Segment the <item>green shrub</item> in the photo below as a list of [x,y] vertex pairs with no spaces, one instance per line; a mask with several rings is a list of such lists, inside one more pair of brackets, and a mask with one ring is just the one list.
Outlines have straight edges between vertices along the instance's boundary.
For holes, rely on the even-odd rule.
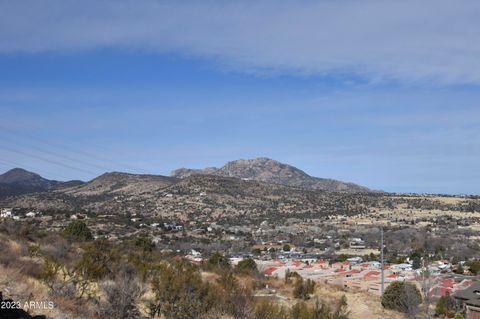
[[28,253],[30,256],[31,257],[37,257],[39,255],[40,251],[40,246],[37,244],[33,244],[28,246]]
[[63,265],[54,257],[50,256],[46,256],[45,258],[44,256],[44,262],[40,276],[40,279],[51,289],[56,280],[60,273],[63,267]]
[[219,252],[214,252],[208,259],[206,265],[208,269],[215,270],[223,270],[228,269],[231,267],[229,258],[228,258]]
[[248,258],[241,261],[236,265],[235,270],[237,272],[241,274],[249,275],[254,274],[258,272],[257,266],[254,260],[250,258]]
[[100,239],[92,242],[89,242],[83,245],[84,252],[74,267],[76,272],[87,279],[94,280],[102,279],[108,275],[114,274],[119,265],[119,259],[118,252],[111,243],[104,239]]
[[458,274],[464,274],[464,269],[461,263],[458,263],[457,267],[456,268],[455,270],[454,268],[454,272]]
[[93,240],[93,236],[90,230],[86,224],[82,221],[78,220],[76,220],[69,223],[64,230],[64,234],[67,236],[78,240],[87,241]]
[[382,297],[382,306],[388,309],[392,309],[406,314],[409,316],[414,316],[417,311],[422,299],[420,292],[417,287],[413,284],[408,282],[392,282],[386,289]]
[[171,263],[163,263],[159,266],[157,276],[155,276],[152,282],[152,287],[155,298],[154,302],[150,306],[150,314],[152,317],[162,315],[167,318],[178,319],[198,318],[207,311],[208,304],[204,302],[209,294],[209,286],[203,283],[198,269],[187,262],[182,261]]
[[453,317],[455,313],[455,306],[456,304],[454,298],[447,292],[444,296],[440,297],[436,304],[435,311],[437,315],[446,315],[450,317]]
[[133,241],[134,246],[140,249],[143,253],[152,252],[155,248],[155,243],[148,237],[142,236],[138,236],[140,237],[136,237]]
[[293,272],[288,269],[287,269],[285,273],[285,283],[290,284],[292,282],[291,278],[300,278],[301,280],[301,276],[296,272],[294,270]]
[[414,269],[418,269],[421,268],[421,261],[420,257],[415,257],[413,260],[412,264],[412,268]]
[[252,252],[253,254],[259,256],[257,255],[261,255],[261,250],[258,248],[256,248],[252,250]]
[[480,274],[480,261],[475,260],[473,261],[468,261],[464,264],[469,267],[469,269],[472,273],[474,275]]
[[298,276],[295,285],[293,292],[294,297],[298,299],[308,300],[310,298],[310,294],[313,294],[315,290],[315,283],[313,280],[309,279],[308,278],[305,282],[301,276]]
[[248,316],[249,310],[253,302],[253,297],[250,289],[240,286],[233,273],[228,271],[224,271],[221,277],[217,281],[218,287],[220,291],[220,299],[217,300],[215,306],[224,313],[236,318],[245,318]]

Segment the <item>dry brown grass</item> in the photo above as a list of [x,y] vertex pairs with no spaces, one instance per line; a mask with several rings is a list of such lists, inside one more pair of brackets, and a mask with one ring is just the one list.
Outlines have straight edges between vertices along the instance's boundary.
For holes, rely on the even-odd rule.
[[[345,295],[349,307],[351,319],[406,319],[401,313],[383,309],[380,302],[380,297],[360,291],[345,289],[338,286],[322,284],[317,282],[317,286],[315,292],[314,297],[310,299],[307,303],[314,305],[316,300],[315,295],[321,301],[328,303],[334,302]],[[266,282],[270,289],[274,289],[277,295],[281,295],[287,297],[288,299],[281,302],[283,305],[292,306],[297,300],[292,297],[293,284],[286,284],[284,280],[273,278],[269,278]]]
[[[28,301],[48,301],[53,300],[49,297],[47,288],[38,281],[22,274],[21,269],[15,268],[11,268],[0,265],[0,291],[2,291],[6,297],[11,298],[15,301],[21,302],[22,304]],[[42,314],[46,315],[50,318],[60,318],[61,313],[57,307],[51,310],[29,311],[32,315]]]
[[353,319],[394,319],[406,319],[401,313],[389,310],[386,310],[381,306],[380,297],[360,291],[344,289],[340,287],[329,285],[319,285],[316,291],[316,295],[322,299],[329,298],[339,298],[344,295],[346,296],[350,312],[350,318]]
[[209,272],[203,271],[205,272],[201,272],[201,276],[203,281],[206,282],[214,282],[221,277],[217,274],[213,272]]
[[[33,315],[39,315],[41,314],[53,319],[60,318],[93,318],[89,309],[76,300],[69,299],[62,296],[53,296],[49,294],[48,287],[38,279],[42,271],[43,265],[41,261],[38,257],[31,257],[28,251],[28,244],[22,240],[16,241],[11,239],[4,235],[0,235],[0,241],[2,241],[2,250],[0,254],[0,291],[2,291],[5,297],[10,298],[24,306],[26,302],[34,301],[39,302],[44,302],[53,301],[55,305],[53,309],[24,309]],[[65,315],[74,313],[76,316]]]

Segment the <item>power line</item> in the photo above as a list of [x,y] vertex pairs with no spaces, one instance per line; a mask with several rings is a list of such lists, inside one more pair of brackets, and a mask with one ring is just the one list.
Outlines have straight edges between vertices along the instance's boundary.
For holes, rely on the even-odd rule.
[[4,165],[6,167],[12,168],[16,168],[20,167],[42,175],[42,177],[52,177],[56,179],[58,179],[54,177],[59,177],[64,180],[70,180],[70,178],[61,175],[61,174],[49,172],[42,169],[34,168],[28,165],[16,163],[11,161],[5,160],[4,158],[0,159],[0,163]]
[[25,156],[33,158],[59,166],[70,169],[75,171],[79,171],[85,173],[93,175],[98,175],[98,173],[76,167],[66,164],[53,160],[40,156],[26,152],[21,151],[17,150],[7,147],[1,147],[4,149],[11,152],[19,154]]
[[[68,156],[62,154],[58,154],[48,150],[42,149],[36,146],[27,146],[30,148],[46,154],[73,162],[80,163],[78,164],[89,166],[105,171],[109,171],[109,168],[92,163]],[[18,142],[14,141],[13,142],[18,145]],[[10,141],[12,141],[11,138]]]
[[[112,163],[124,169],[136,172],[149,173],[142,169],[114,160],[110,158],[106,158],[87,152],[73,148],[63,145],[56,144],[37,137],[32,136],[23,132],[20,133],[18,132],[0,125],[1,131],[7,133],[16,137],[22,137],[30,140],[34,140],[43,144],[59,149],[67,150],[67,151],[98,160],[102,162],[108,163]],[[107,171],[111,171],[111,168],[101,168]],[[103,147],[95,146],[95,148],[99,148],[105,150]],[[92,164],[91,166],[96,164]]]

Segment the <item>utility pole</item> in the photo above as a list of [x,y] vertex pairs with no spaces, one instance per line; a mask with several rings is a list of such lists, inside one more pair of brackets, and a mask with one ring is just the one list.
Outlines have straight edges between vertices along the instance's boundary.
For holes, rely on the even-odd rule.
[[381,296],[383,296],[384,292],[384,242],[383,225],[381,228]]

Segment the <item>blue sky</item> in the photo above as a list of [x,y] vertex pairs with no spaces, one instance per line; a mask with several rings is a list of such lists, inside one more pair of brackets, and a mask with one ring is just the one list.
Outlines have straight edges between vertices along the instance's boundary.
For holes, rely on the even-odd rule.
[[105,171],[114,170],[168,175],[171,170],[181,167],[221,166],[228,160],[266,156],[295,166],[312,175],[350,181],[385,191],[444,193],[480,193],[478,162],[480,151],[480,64],[478,60],[480,24],[477,20],[480,5],[473,1],[463,1],[465,6],[456,6],[450,1],[401,2],[373,1],[218,2],[118,1],[65,1],[47,0],[40,7],[36,1],[0,1],[0,172],[19,165],[49,178],[87,180]]

